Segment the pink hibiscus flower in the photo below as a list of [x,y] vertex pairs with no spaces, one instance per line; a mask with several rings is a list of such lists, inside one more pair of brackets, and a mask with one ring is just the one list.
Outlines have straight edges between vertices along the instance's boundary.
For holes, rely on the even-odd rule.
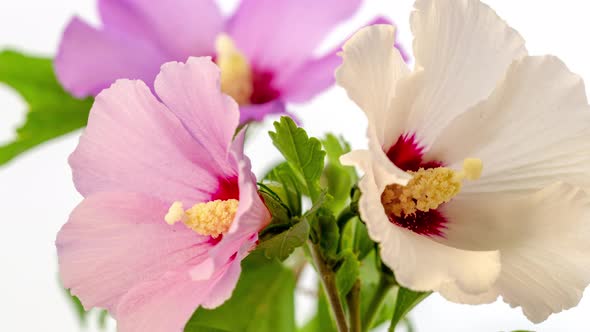
[[154,84],[157,98],[142,81],[120,80],[98,95],[91,111],[88,125],[70,161],[76,186],[85,199],[72,213],[69,220],[56,237],[62,282],[82,301],[86,308],[97,307],[106,308],[118,322],[120,332],[148,331],[157,332],[181,331],[195,309],[201,306],[208,308],[219,306],[230,297],[240,275],[240,262],[256,244],[258,232],[270,221],[269,213],[257,192],[256,180],[250,169],[250,161],[243,153],[243,132],[232,141],[239,119],[238,106],[232,99],[221,93],[219,68],[208,58],[190,58],[187,63],[169,63],[164,65]]
[[[240,104],[241,122],[261,120],[265,115],[285,113],[285,102],[301,103],[308,100],[334,83],[334,71],[341,61],[336,54],[340,47],[324,55],[316,56],[315,51],[331,30],[352,16],[362,4],[362,0],[242,0],[236,12],[230,17],[224,17],[214,0],[177,0],[159,1],[137,0],[98,0],[99,11],[103,26],[95,28],[75,17],[66,28],[55,63],[58,78],[65,88],[78,97],[95,95],[119,78],[140,79],[146,82],[152,82],[162,64],[169,61],[184,61],[191,56],[212,56],[222,69],[222,89]],[[388,21],[380,17],[375,23]]]

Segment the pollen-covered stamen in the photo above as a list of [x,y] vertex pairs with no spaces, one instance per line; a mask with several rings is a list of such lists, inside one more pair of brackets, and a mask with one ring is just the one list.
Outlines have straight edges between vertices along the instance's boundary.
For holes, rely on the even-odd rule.
[[172,225],[179,221],[181,221],[188,227],[200,235],[209,236],[216,238],[220,235],[226,233],[229,229],[235,217],[238,207],[239,201],[235,199],[230,199],[226,200],[215,200],[210,202],[197,204],[184,212],[181,202],[174,202],[171,206],[164,220],[169,224]]
[[415,172],[407,172],[413,175],[413,177],[406,186],[395,184],[388,185],[383,192],[381,197],[381,201],[387,214],[399,217],[414,215],[419,211],[426,212],[436,209],[442,204],[448,202],[461,191],[461,183],[462,179],[475,180],[481,176],[483,165],[481,160],[473,158],[464,159],[463,170],[458,172],[448,168],[442,167],[427,169],[422,168]]
[[217,53],[216,62],[221,71],[221,87],[222,91],[233,98],[238,104],[243,105],[250,104],[251,97],[254,91],[253,82],[253,74],[252,69],[246,57],[238,50],[233,41],[228,35],[222,34],[217,37],[216,44],[216,51]]

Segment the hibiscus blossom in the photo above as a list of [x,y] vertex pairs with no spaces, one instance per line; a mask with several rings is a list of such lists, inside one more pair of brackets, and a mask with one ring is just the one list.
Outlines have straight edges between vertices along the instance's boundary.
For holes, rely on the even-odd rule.
[[382,260],[393,270],[400,284],[416,290],[435,290],[451,301],[474,304],[493,302],[499,296],[513,306],[520,306],[532,322],[544,321],[550,314],[575,306],[590,281],[590,200],[586,192],[590,187],[590,112],[582,80],[554,56],[528,56],[523,39],[488,7],[476,0],[418,0],[411,18],[416,64],[413,71],[409,70],[398,51],[391,47],[394,41],[394,28],[386,25],[365,28],[347,42],[343,52],[343,65],[337,70],[337,81],[366,114],[369,121],[369,150],[354,151],[342,159],[359,167],[366,173],[361,181],[360,211],[372,238],[380,243]]
[[240,262],[256,244],[258,232],[270,221],[269,213],[257,192],[256,180],[250,169],[250,161],[243,153],[243,133],[232,141],[239,119],[238,106],[232,99],[220,92],[218,67],[208,58],[190,58],[187,63],[167,63],[155,81],[156,97],[142,81],[120,80],[98,95],[91,111],[88,125],[70,161],[76,186],[85,199],[72,213],[69,220],[56,237],[61,277],[66,288],[79,297],[86,308],[97,307],[106,308],[117,321],[120,332],[151,331],[160,332],[181,331],[195,309],[200,306],[211,308],[218,306],[230,297],[240,275]]
[[[212,56],[222,69],[222,89],[240,104],[241,122],[261,120],[266,114],[285,113],[285,102],[305,102],[334,83],[334,70],[341,63],[335,50],[319,57],[314,52],[332,29],[352,16],[358,9],[363,0],[242,0],[236,12],[230,17],[224,17],[214,0],[98,0],[99,11],[103,26],[97,29],[77,18],[73,19],[66,29],[55,62],[57,76],[66,89],[78,97],[95,95],[119,78],[139,79],[152,83],[162,64],[169,61],[185,61],[190,56]],[[384,22],[383,18],[374,22]]]

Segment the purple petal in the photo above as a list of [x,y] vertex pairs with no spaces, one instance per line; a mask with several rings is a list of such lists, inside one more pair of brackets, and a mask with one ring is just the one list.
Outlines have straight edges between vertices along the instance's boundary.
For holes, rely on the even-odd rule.
[[215,1],[211,0],[168,0],[164,1],[142,0],[99,0],[99,10],[106,31],[115,31],[121,34],[133,36],[137,38],[150,40],[161,49],[163,53],[167,55],[167,60],[185,61],[190,56],[214,55],[214,44],[216,36],[222,31],[224,24],[224,18]]
[[[305,62],[289,74],[285,72],[275,84],[282,93],[283,99],[289,102],[299,103],[304,102],[310,99],[331,86],[335,83],[335,78],[334,74],[337,67],[342,63],[342,59],[337,55],[341,50],[341,45],[322,57],[312,59]],[[382,17],[378,17],[366,25],[367,26],[378,24],[393,24],[389,19]],[[396,43],[395,46],[400,52],[405,61],[409,59],[402,47]]]
[[147,82],[152,82],[159,69],[160,64],[165,61],[165,56],[153,45],[145,40],[132,38],[124,35],[110,33],[93,28],[78,18],[74,18],[66,28],[55,61],[55,68],[57,76],[64,87],[74,95],[78,97],[83,97],[97,94],[119,78],[141,79]]
[[292,66],[297,66],[308,59],[330,31],[340,23],[352,16],[360,6],[362,0],[291,0],[287,1],[267,0],[243,0],[239,8],[228,24],[227,32],[234,38],[239,48],[244,52],[257,68],[268,70],[273,69],[277,71]]

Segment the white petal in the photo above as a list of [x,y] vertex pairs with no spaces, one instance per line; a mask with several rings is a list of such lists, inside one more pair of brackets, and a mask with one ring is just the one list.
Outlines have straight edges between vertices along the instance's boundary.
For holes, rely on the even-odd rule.
[[578,76],[570,72],[558,58],[548,57],[526,57],[514,63],[510,68],[504,81],[487,101],[481,103],[457,118],[446,128],[428,153],[426,158],[439,158],[452,167],[459,167],[464,157],[482,158],[484,166],[483,176],[480,180],[466,183],[462,191],[467,192],[523,191],[540,189],[556,181],[563,181],[590,188],[590,113],[583,83]]
[[393,270],[399,283],[414,290],[437,290],[450,284],[458,288],[463,292],[476,294],[487,291],[494,283],[500,272],[499,255],[498,251],[469,251],[457,249],[437,243],[430,238],[412,232],[390,223],[384,212],[380,200],[381,192],[374,181],[373,174],[369,171],[359,184],[362,194],[360,202],[360,210],[362,218],[367,224],[370,237],[379,243],[381,248],[381,257],[384,263]]
[[390,25],[373,25],[360,30],[345,43],[342,54],[343,64],[336,70],[336,79],[339,85],[346,89],[349,96],[367,115],[370,122],[376,121],[376,127],[379,141],[382,142],[384,131],[389,130],[402,130],[398,122],[390,123],[380,122],[385,112],[394,111],[404,112],[404,110],[391,110],[391,101],[395,94],[395,90],[398,80],[407,75],[409,71],[398,50],[394,48],[395,38],[395,28]]
[[[557,183],[530,196],[517,199],[496,197],[495,199],[473,200],[468,204],[455,205],[456,211],[445,211],[452,221],[449,226],[448,241],[456,243],[460,241],[473,249],[479,241],[479,248],[488,250],[493,247],[500,249],[502,270],[501,274],[493,288],[488,293],[477,296],[466,294],[459,289],[450,287],[440,292],[452,301],[471,304],[487,303],[499,294],[512,306],[521,306],[526,316],[533,322],[538,323],[544,320],[551,314],[576,306],[580,300],[585,287],[590,283],[590,196],[585,192],[567,184]],[[459,208],[462,208],[463,218],[459,217]]]
[[359,150],[353,151],[341,157],[341,161],[344,165],[355,166],[359,167],[364,172],[371,172],[374,180],[381,193],[388,184],[395,184],[406,185],[412,176],[399,168],[389,160],[383,149],[378,141],[374,126],[370,126],[368,130],[369,146],[369,150]]
[[[519,34],[508,26],[492,9],[476,0],[419,0],[415,5],[416,9],[411,18],[411,24],[414,35],[414,52],[416,59],[416,74],[395,93],[403,98],[394,104],[393,108],[398,109],[411,110],[405,129],[415,133],[423,145],[429,146],[443,127],[456,116],[483,99],[487,98],[497,84],[504,76],[507,68],[515,60],[527,54],[523,40]],[[386,122],[400,121],[392,115]],[[389,137],[390,144],[396,141],[397,137]]]

